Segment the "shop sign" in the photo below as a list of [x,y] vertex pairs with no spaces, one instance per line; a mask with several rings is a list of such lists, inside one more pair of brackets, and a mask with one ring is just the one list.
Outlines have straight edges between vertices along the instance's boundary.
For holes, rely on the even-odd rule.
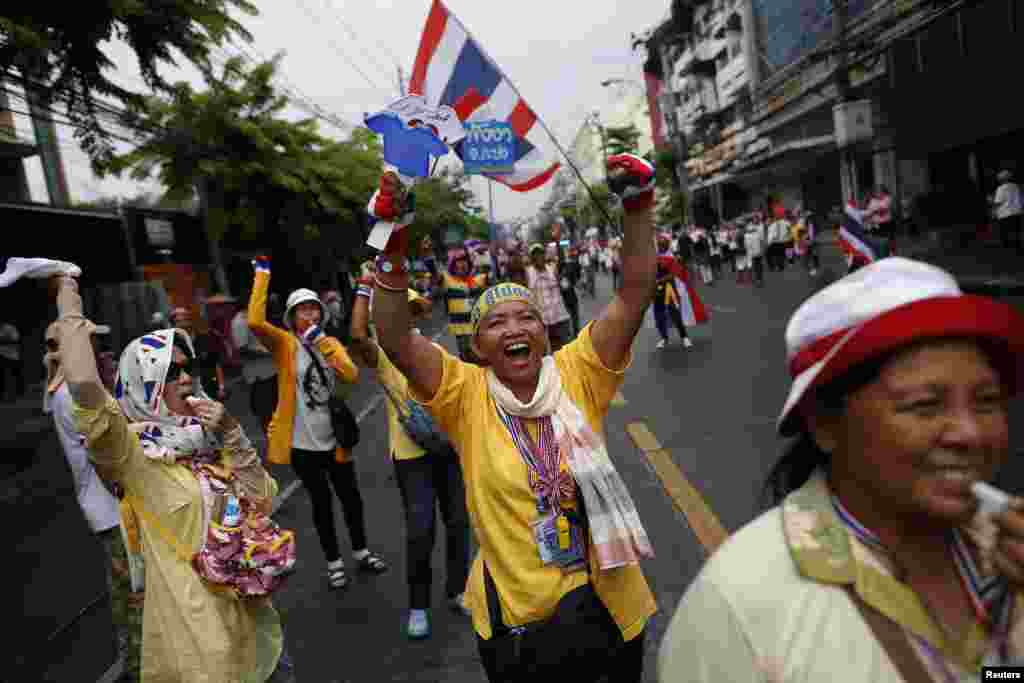
[[464,169],[467,174],[494,173],[513,173],[516,148],[516,139],[510,124],[506,122],[490,121],[469,123],[467,127],[468,132],[463,142],[463,153]]
[[149,245],[157,249],[169,249],[173,248],[175,243],[173,226],[172,222],[168,220],[147,217],[143,219]]

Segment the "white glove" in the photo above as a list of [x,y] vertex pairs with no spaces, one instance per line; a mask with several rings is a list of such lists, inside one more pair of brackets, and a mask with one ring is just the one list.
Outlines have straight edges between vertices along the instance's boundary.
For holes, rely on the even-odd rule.
[[5,270],[0,274],[0,287],[7,287],[22,278],[39,279],[44,279],[57,275],[64,275],[74,278],[80,277],[82,273],[81,269],[75,264],[68,262],[43,258],[30,258],[10,257],[7,261]]

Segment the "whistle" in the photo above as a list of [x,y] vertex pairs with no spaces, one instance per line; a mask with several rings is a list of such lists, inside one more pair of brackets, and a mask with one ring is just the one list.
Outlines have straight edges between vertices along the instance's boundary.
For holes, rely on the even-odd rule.
[[556,525],[558,533],[559,546],[561,550],[568,550],[571,544],[571,540],[570,525],[565,515],[559,515],[556,521]]
[[1009,505],[1010,498],[1008,494],[984,482],[975,482],[971,487],[972,493],[979,502],[980,512],[987,515],[996,516],[1003,512]]

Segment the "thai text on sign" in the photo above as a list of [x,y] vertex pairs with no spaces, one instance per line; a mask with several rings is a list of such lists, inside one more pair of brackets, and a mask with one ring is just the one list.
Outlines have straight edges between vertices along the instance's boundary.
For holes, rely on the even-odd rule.
[[509,123],[495,121],[486,121],[467,124],[467,134],[463,141],[463,158],[466,174],[493,173],[511,173],[514,169],[516,146],[516,138]]

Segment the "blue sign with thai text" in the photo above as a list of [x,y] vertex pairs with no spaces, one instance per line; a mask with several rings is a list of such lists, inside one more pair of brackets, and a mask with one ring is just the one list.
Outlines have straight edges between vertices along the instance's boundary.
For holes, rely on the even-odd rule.
[[513,173],[516,150],[516,138],[510,123],[495,121],[466,123],[467,136],[462,140],[462,157],[465,173],[470,174],[493,173]]

